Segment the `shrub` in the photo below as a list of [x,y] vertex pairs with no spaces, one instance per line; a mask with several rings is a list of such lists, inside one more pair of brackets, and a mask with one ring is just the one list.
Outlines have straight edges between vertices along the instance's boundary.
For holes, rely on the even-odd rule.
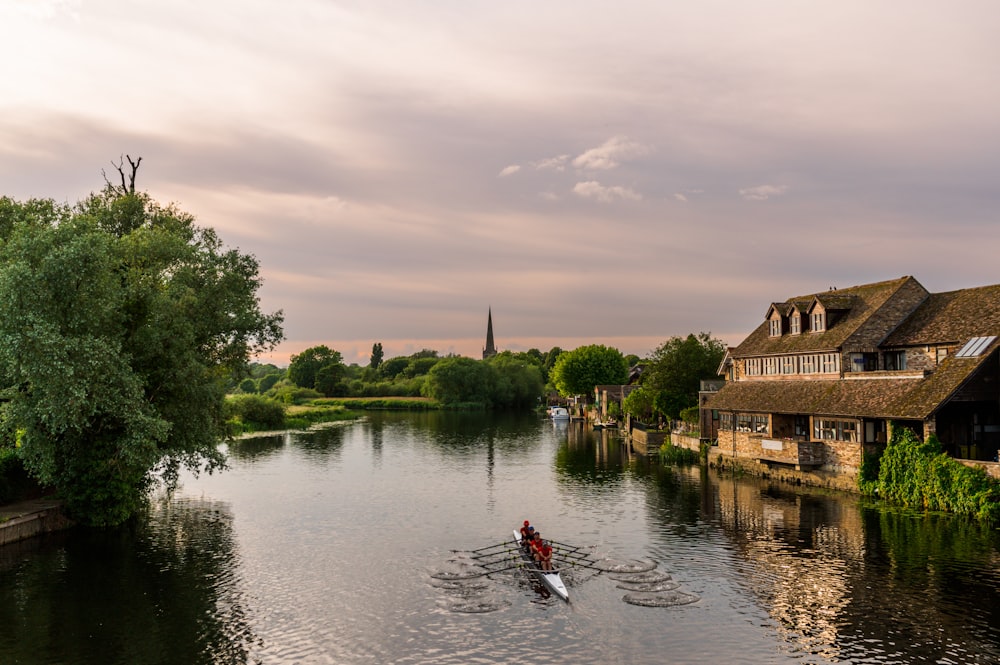
[[698,405],[686,408],[680,411],[680,419],[686,423],[694,425],[698,425],[700,422],[700,408]]
[[[943,453],[939,442],[933,434],[923,443],[907,428],[896,429],[880,460],[866,460],[859,478],[859,486],[865,493],[876,493],[885,500],[915,508],[946,511],[973,516],[991,523],[1000,523],[1000,483],[990,478],[982,468],[966,466]],[[871,479],[874,468],[878,468],[877,481]]]
[[283,428],[285,424],[285,408],[280,402],[257,395],[240,395],[230,398],[227,402],[226,420],[238,420],[243,426],[244,431],[253,431],[279,429]]
[[700,459],[700,453],[683,447],[675,446],[667,440],[659,449],[659,458],[662,464],[690,465],[699,463]]

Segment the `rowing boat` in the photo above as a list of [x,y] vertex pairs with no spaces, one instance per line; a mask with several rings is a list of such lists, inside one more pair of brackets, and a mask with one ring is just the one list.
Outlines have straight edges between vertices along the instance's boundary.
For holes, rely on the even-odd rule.
[[561,578],[560,574],[558,570],[543,570],[540,566],[521,545],[521,536],[518,531],[514,531],[514,541],[520,555],[525,562],[528,569],[533,574],[551,591],[564,600],[568,602],[569,598],[567,589]]

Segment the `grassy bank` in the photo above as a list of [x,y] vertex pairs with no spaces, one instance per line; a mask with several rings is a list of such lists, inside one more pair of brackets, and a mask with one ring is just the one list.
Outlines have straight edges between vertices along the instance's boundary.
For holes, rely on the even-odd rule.
[[435,400],[424,397],[410,397],[401,396],[397,397],[352,397],[320,398],[312,400],[310,404],[316,406],[340,406],[350,410],[405,410],[414,411],[435,410],[441,408],[440,404]]

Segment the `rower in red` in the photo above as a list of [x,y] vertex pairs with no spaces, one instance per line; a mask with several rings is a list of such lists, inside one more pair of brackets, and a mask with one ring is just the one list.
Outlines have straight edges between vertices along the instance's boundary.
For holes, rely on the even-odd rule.
[[530,539],[530,535],[529,531],[533,531],[533,528],[530,524],[530,520],[525,520],[522,527],[520,529],[521,538],[522,542],[526,542]]
[[536,554],[536,559],[543,570],[552,570],[552,546],[546,541],[542,541],[540,545],[537,547]]

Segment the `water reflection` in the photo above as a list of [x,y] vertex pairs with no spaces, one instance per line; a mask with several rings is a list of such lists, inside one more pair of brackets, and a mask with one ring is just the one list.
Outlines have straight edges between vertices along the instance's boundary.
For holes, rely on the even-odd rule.
[[[801,489],[791,492],[764,480],[719,481],[717,494],[718,520],[741,555],[736,564],[741,580],[767,610],[791,652],[808,654],[832,662],[909,662],[918,654],[929,662],[1000,663],[1000,618],[995,597],[1000,584],[996,569],[997,532],[979,524],[950,516],[917,515],[885,509],[862,508],[853,496],[813,492]],[[983,577],[992,578],[992,583],[983,585]]]
[[571,422],[566,428],[566,443],[558,449],[555,465],[561,480],[587,485],[610,486],[620,483],[632,460],[627,447],[616,438],[609,436],[608,431],[596,431],[577,422]]
[[[853,495],[787,487],[757,478],[721,476],[700,467],[667,467],[630,454],[615,438],[574,424],[557,425],[542,419],[468,414],[386,414],[316,432],[266,437],[231,444],[229,471],[188,479],[172,499],[157,502],[144,522],[117,532],[73,533],[0,549],[0,663],[321,663],[465,664],[470,662],[695,663],[1000,663],[1000,532],[951,517],[908,513],[860,503]],[[573,603],[545,599],[531,590],[530,579],[514,569],[488,579],[432,581],[431,572],[459,548],[469,551],[499,542],[526,517],[558,540],[587,548],[605,572],[576,568],[565,573]]]
[[0,569],[0,653],[8,663],[246,663],[257,640],[246,617],[247,603],[238,578],[239,554],[233,538],[233,517],[224,503],[192,499],[171,502],[163,498],[152,505],[148,518],[119,531],[75,531],[29,542],[14,550],[3,549],[7,561]]

